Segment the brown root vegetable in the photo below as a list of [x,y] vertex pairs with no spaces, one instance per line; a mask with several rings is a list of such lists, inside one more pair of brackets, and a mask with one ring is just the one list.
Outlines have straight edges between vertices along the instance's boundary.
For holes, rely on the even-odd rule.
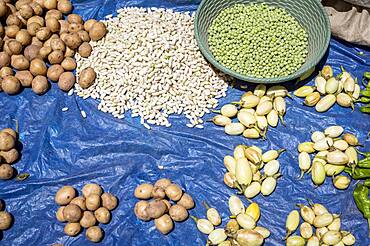
[[135,197],[139,199],[150,199],[152,194],[153,187],[154,186],[148,183],[144,183],[136,187],[135,191],[134,192]]
[[22,25],[22,24],[21,20],[14,14],[12,14],[8,16],[6,20],[6,25],[8,26],[15,25],[19,27],[23,26]]
[[81,56],[82,57],[86,58],[89,57],[92,51],[92,47],[91,46],[88,42],[85,42],[81,44],[78,49],[78,52]]
[[33,1],[31,0],[18,0],[17,2],[16,0],[15,7],[17,10],[20,10],[23,5],[27,5],[31,2]]
[[165,192],[168,198],[176,202],[180,200],[182,196],[183,191],[182,190],[177,184],[170,184],[165,190]]
[[30,2],[30,7],[33,9],[34,15],[41,16],[43,13],[43,7],[41,5],[36,2],[32,2],[31,4]]
[[58,190],[55,196],[55,202],[59,205],[65,205],[69,204],[72,200],[72,199],[76,197],[76,190],[71,186],[64,186]]
[[143,221],[148,221],[152,218],[148,215],[147,210],[148,205],[149,207],[149,202],[147,201],[140,201],[136,203],[134,208],[134,212],[137,217],[138,218]]
[[64,40],[62,39],[66,44],[68,47],[74,50],[76,49],[81,45],[82,41],[78,34],[76,33],[69,33],[71,34],[66,34]]
[[43,46],[47,47],[51,47],[51,41],[54,39],[58,39],[58,35],[56,34],[52,34],[52,36],[45,41],[43,45]]
[[159,218],[154,220],[155,224],[156,227],[158,231],[160,231],[163,235],[167,234],[172,230],[174,226],[173,222],[171,218],[168,214],[165,214]]
[[28,5],[24,5],[19,9],[19,13],[24,19],[28,19],[34,15],[34,11],[32,7],[31,6],[27,4]]
[[42,43],[38,38],[34,36],[35,37],[32,37],[31,45],[32,43],[32,45],[36,45],[40,47],[44,46],[43,45],[43,41]]
[[48,27],[52,33],[58,33],[60,29],[60,25],[59,20],[55,19],[57,18],[51,17],[47,19],[46,20],[46,27]]
[[103,239],[104,233],[102,229],[98,226],[94,226],[89,228],[86,230],[86,236],[88,240],[95,243],[99,242]]
[[64,53],[60,50],[55,50],[51,52],[48,56],[48,60],[50,63],[51,64],[59,64],[63,61],[64,57]]
[[64,14],[68,14],[72,11],[73,7],[71,2],[68,0],[59,0],[57,5],[57,9]]
[[[41,46],[30,44],[32,45],[27,46],[24,51],[24,56],[25,56],[27,60],[31,61],[35,59],[36,58],[40,58],[39,52],[41,48]],[[31,63],[32,65],[32,62]]]
[[2,90],[6,93],[10,95],[13,95],[18,93],[21,89],[21,84],[17,78],[13,76],[5,76],[7,77],[3,78],[2,85]]
[[52,49],[53,50],[59,50],[63,52],[65,52],[66,47],[64,42],[60,39],[59,38],[55,38],[50,41],[50,46]]
[[89,35],[87,31],[81,30],[77,32],[79,36],[83,42],[90,42],[90,40],[91,40]]
[[51,18],[57,18],[55,19],[59,20],[63,19],[63,15],[59,10],[55,9],[50,9],[52,10],[47,11],[45,15],[45,20]]
[[70,23],[68,29],[69,32],[71,33],[78,32],[82,30],[84,30],[84,28],[82,24],[76,23]]
[[0,231],[8,230],[11,227],[12,223],[13,220],[11,215],[8,212],[4,211],[0,211]]
[[10,134],[6,132],[1,131],[0,134],[0,151],[8,151],[15,147],[16,141],[16,139]]
[[109,210],[104,207],[101,207],[94,211],[94,213],[95,217],[99,223],[108,224],[111,219],[111,214]]
[[33,76],[42,75],[46,75],[47,71],[48,70],[46,65],[44,61],[38,58],[36,58],[32,60],[30,64],[30,72],[31,72]]
[[17,132],[10,128],[6,128],[0,131],[3,132],[10,134],[12,136],[13,136],[14,139],[17,139],[18,137],[18,136]]
[[8,8],[5,1],[1,1],[0,4],[0,17],[4,17],[8,12]]
[[50,87],[50,85],[46,77],[41,75],[39,75],[35,77],[32,82],[32,90],[35,94],[40,95],[42,95],[46,93]]
[[102,206],[111,211],[115,209],[117,207],[118,203],[118,199],[113,194],[109,193],[104,193],[101,195],[102,205]]
[[190,195],[186,193],[184,193],[181,198],[177,203],[177,204],[182,206],[186,209],[191,209],[195,206],[194,201]]
[[82,189],[82,193],[85,198],[93,194],[100,196],[102,195],[103,191],[100,185],[94,183],[90,183],[85,185],[84,186]]
[[78,82],[81,87],[81,88],[86,89],[90,87],[90,86],[94,84],[96,78],[96,74],[93,68],[89,67],[84,69],[80,72],[80,74]]
[[48,68],[47,75],[48,79],[52,80],[50,81],[56,81],[54,82],[58,81],[61,75],[64,71],[63,67],[61,65],[57,64],[56,64],[54,65],[53,65]]
[[7,180],[11,179],[14,175],[14,170],[12,166],[8,164],[1,164],[0,167],[0,180]]
[[59,222],[66,222],[66,218],[65,220],[63,213],[65,206],[60,206],[62,207],[59,207],[56,213],[56,217]]
[[58,8],[57,7],[57,0],[44,0],[44,8],[45,8],[50,10]]
[[13,67],[14,68],[18,70],[24,70],[28,69],[30,64],[28,60],[22,55],[13,55],[11,58],[11,64]]
[[99,195],[95,194],[92,194],[86,197],[86,208],[91,211],[94,211],[98,209],[101,205],[101,199]]
[[36,34],[42,26],[38,23],[34,22],[27,24],[27,32],[32,36],[36,36]]
[[16,40],[22,44],[24,46],[26,46],[30,44],[32,40],[32,37],[31,36],[26,29],[21,29],[16,35]]
[[0,52],[0,68],[7,67],[10,65],[11,58],[10,57],[6,52]]
[[83,215],[80,221],[80,225],[84,228],[88,228],[93,226],[95,225],[97,221],[95,217],[93,212],[89,211],[85,211],[84,210]]
[[179,222],[183,221],[187,219],[189,215],[187,211],[183,206],[177,204],[172,206],[171,207],[169,210],[169,214],[170,216],[174,221]]
[[15,40],[9,40],[11,41],[7,42],[7,45],[11,53],[11,54],[18,55],[21,53],[23,48],[21,43],[19,41]]
[[58,81],[58,87],[62,90],[66,92],[68,91],[74,86],[75,82],[75,77],[72,72],[65,72],[61,74]]
[[83,24],[83,22],[82,17],[76,14],[70,14],[67,16],[67,20],[70,24],[75,23],[79,24]]
[[79,197],[75,197],[70,203],[70,204],[74,204],[80,207],[81,210],[85,211],[87,209],[86,206],[86,202],[84,197],[80,196]]
[[15,38],[17,33],[21,30],[20,29],[19,26],[15,25],[9,25],[5,27],[5,35],[9,37],[10,38]]
[[89,35],[92,41],[97,41],[101,39],[106,35],[107,31],[105,24],[101,22],[96,22],[98,23],[93,24],[89,31]]
[[85,31],[89,32],[92,26],[96,23],[97,23],[97,20],[93,19],[91,19],[87,20],[84,24],[84,27]]
[[73,237],[78,235],[80,233],[81,229],[82,229],[80,224],[78,223],[67,223],[64,228],[64,233],[69,236]]
[[165,213],[168,213],[170,208],[171,208],[172,204],[167,200],[166,199],[162,199],[162,202],[164,202],[167,208],[166,209]]
[[155,199],[161,199],[165,198],[166,194],[165,195],[165,190],[163,188],[159,187],[154,187],[152,191],[152,197]]
[[50,38],[52,34],[50,29],[47,27],[42,27],[37,31],[36,36],[39,40],[44,41]]
[[75,204],[70,204],[66,206],[63,211],[63,215],[66,221],[74,223],[74,222],[78,222],[81,219],[82,215],[82,211],[79,206],[78,206]]
[[10,76],[14,75],[13,69],[9,67],[2,67],[0,70],[0,76],[1,78],[5,78],[6,76]]
[[68,21],[64,20],[59,20],[60,30],[59,29],[59,34],[65,33],[68,32],[69,25]]
[[166,212],[167,208],[166,204],[161,200],[153,200],[155,201],[150,201],[148,206],[146,209],[147,214],[152,218],[155,219],[160,217]]
[[75,68],[76,70],[77,64],[74,58],[68,57],[67,57],[62,61],[61,65],[65,70],[69,71],[73,71]]
[[14,163],[18,160],[19,156],[19,151],[18,153],[17,149],[14,148],[8,151],[0,151],[0,157],[2,157],[5,162],[5,163],[9,164],[13,164]]
[[40,25],[40,27],[42,27],[45,25],[45,21],[44,18],[43,18],[39,16],[35,16],[31,17],[31,18],[27,20],[27,25],[29,25],[31,23],[36,23]]
[[45,60],[52,51],[51,47],[47,47],[43,46],[45,47],[41,47],[39,51],[39,53],[41,57],[41,58]]
[[68,47],[66,47],[66,50],[64,56],[67,58],[73,58],[75,54],[75,51],[71,49]]

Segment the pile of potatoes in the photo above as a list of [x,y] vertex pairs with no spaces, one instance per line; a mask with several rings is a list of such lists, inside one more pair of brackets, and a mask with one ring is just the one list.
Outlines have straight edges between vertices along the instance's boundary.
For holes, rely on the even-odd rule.
[[149,221],[154,218],[156,228],[163,234],[168,234],[173,229],[174,225],[173,221],[180,222],[184,221],[189,218],[188,210],[193,208],[195,204],[191,196],[183,191],[179,185],[173,183],[168,179],[164,178],[158,180],[154,185],[147,183],[141,184],[137,186],[134,193],[135,197],[142,200],[137,202],[134,208],[135,215],[142,221]]
[[[58,87],[63,91],[69,91],[74,85],[76,81],[75,75],[71,72],[76,69],[76,62],[74,57],[76,51],[83,57],[88,57],[91,53],[93,47],[89,44],[90,40],[96,41],[102,39],[105,35],[107,31],[105,24],[92,19],[85,21],[78,14],[70,14],[73,7],[69,0],[20,0],[16,1],[4,0],[0,0],[0,90],[10,95],[18,94],[24,87],[31,87],[36,94],[41,95],[47,92],[50,86],[48,80],[58,83]],[[81,71],[78,82],[82,88],[88,88],[94,83],[96,75],[95,71],[90,67]]]
[[10,213],[4,211],[5,207],[5,203],[0,198],[0,241],[1,239],[1,235],[2,231],[8,230],[12,225],[13,219]]
[[0,131],[0,179],[3,180],[8,180],[14,177],[15,171],[13,167],[11,165],[15,163],[19,158],[19,153],[17,149],[18,134],[14,130],[9,128],[6,128]]
[[55,196],[55,202],[61,206],[56,213],[57,220],[61,222],[67,222],[64,228],[65,234],[72,237],[76,236],[81,232],[82,228],[86,228],[86,236],[89,241],[94,242],[99,242],[103,239],[104,233],[102,229],[98,225],[99,223],[108,224],[111,219],[111,211],[117,207],[118,203],[117,197],[110,193],[104,193],[100,185],[91,183],[85,185],[82,189],[82,196],[78,196],[77,191],[71,186],[65,186],[58,190]]

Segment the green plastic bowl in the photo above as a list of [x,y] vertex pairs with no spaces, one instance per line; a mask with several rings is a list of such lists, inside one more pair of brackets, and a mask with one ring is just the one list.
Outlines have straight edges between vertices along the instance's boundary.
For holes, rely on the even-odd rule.
[[[221,71],[243,81],[268,84],[279,83],[290,81],[305,75],[311,71],[319,62],[326,52],[329,45],[331,33],[330,28],[330,21],[324,9],[319,0],[203,0],[199,6],[195,16],[195,37],[202,53],[208,61]],[[239,3],[249,4],[247,3],[265,3],[271,6],[276,6],[284,8],[293,16],[297,19],[300,24],[304,27],[308,34],[308,55],[304,64],[297,71],[290,75],[282,77],[270,78],[260,78],[243,75],[227,68],[216,60],[209,48],[208,41],[208,29],[212,22],[222,10]]]

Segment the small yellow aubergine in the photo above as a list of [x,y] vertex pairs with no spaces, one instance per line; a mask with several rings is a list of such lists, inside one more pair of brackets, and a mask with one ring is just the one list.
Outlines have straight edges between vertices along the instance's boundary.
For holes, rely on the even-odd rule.
[[333,94],[337,92],[339,86],[339,82],[336,78],[332,77],[333,78],[328,79],[326,83],[326,87],[325,88],[326,94]]
[[233,157],[228,155],[224,157],[224,166],[226,167],[227,171],[234,175],[235,175],[236,165],[236,159]]
[[355,86],[354,91],[352,95],[353,99],[357,100],[358,98],[359,100],[361,90],[360,86],[357,84],[355,84]]
[[321,241],[322,236],[327,232],[330,231],[326,228],[328,227],[323,227],[319,228],[316,228],[315,234],[317,238]]
[[208,204],[204,202],[204,204],[207,210],[206,215],[207,219],[215,226],[216,226],[220,225],[222,221],[218,211],[214,208],[209,207],[209,205]]
[[294,92],[294,94],[295,96],[303,98],[306,97],[312,93],[316,90],[316,88],[312,86],[303,86],[301,87]]
[[325,138],[326,137],[324,133],[320,131],[316,131],[311,134],[311,139],[313,143],[314,141],[314,143],[319,141]]
[[310,154],[314,153],[316,150],[314,148],[314,144],[316,143],[310,142],[303,142],[305,143],[300,143],[298,146],[298,151],[301,152],[306,152]]
[[245,130],[245,126],[243,124],[239,123],[231,123],[227,125],[226,125],[224,129],[226,134],[233,136],[235,136],[243,134],[244,130]]
[[328,245],[335,245],[339,243],[342,239],[342,236],[340,232],[338,231],[330,231],[330,230],[324,234],[321,239],[322,242]]
[[343,170],[344,172],[345,166],[343,165],[338,165],[326,164],[324,167],[326,175],[326,176],[331,177],[335,175],[337,175],[341,173]]
[[305,244],[305,239],[300,236],[291,236],[286,239],[286,246],[304,246]]
[[352,146],[348,147],[345,151],[346,156],[347,155],[349,159],[348,163],[350,164],[354,164],[357,165],[358,161],[358,155],[357,150],[353,147]]
[[260,102],[257,106],[256,110],[256,114],[259,116],[264,116],[269,114],[273,108],[273,103],[270,101],[266,101],[264,102]]
[[245,127],[249,128],[253,126],[257,123],[256,117],[252,114],[247,112],[240,112],[237,114],[237,118],[241,124],[242,123]]
[[270,150],[266,152],[262,155],[262,161],[266,163],[273,160],[276,160],[280,155],[282,153],[286,150],[284,149],[280,149],[282,150]]
[[266,92],[267,88],[264,84],[258,84],[255,88],[253,94],[256,96],[260,97],[260,98],[264,96]]
[[312,227],[309,223],[305,222],[300,225],[300,234],[304,239],[308,239],[312,237],[313,235],[313,231]]
[[318,162],[313,162],[311,172],[311,176],[312,180],[315,185],[320,185],[324,183],[326,175],[325,171],[324,166],[322,163]]
[[252,94],[253,95],[250,95],[243,97],[242,101],[242,105],[240,105],[244,108],[250,109],[255,107],[259,104],[260,100],[260,97],[257,96]]
[[304,205],[300,207],[300,214],[304,221],[310,224],[311,225],[312,225],[314,220],[316,216],[312,208],[309,207],[305,205]]
[[352,76],[349,77],[343,82],[343,88],[346,93],[348,93],[352,94],[353,93],[355,89],[355,85],[356,83],[354,79],[353,79]]
[[347,155],[341,151],[337,150],[335,150],[333,151],[328,153],[326,157],[327,162],[334,165],[345,165],[349,163],[349,159]]
[[346,245],[354,245],[356,241],[356,239],[353,235],[352,233],[344,231],[341,231],[342,235],[342,242]]
[[323,213],[325,214],[317,215],[315,218],[313,222],[313,226],[315,226],[317,228],[325,227],[329,225],[333,222],[334,218],[332,214],[328,213]]
[[225,230],[221,228],[219,228],[214,230],[208,235],[208,239],[213,245],[217,245],[221,243],[226,240],[228,236],[226,234]]
[[253,198],[258,195],[261,191],[261,186],[260,182],[254,181],[256,182],[252,182],[249,186],[248,185],[244,191],[244,193],[245,197],[249,199]]
[[231,104],[227,104],[223,106],[222,105],[220,112],[221,110],[221,115],[231,118],[235,117],[237,115],[238,111],[237,107],[235,105]]
[[243,135],[245,138],[252,139],[257,139],[261,137],[260,133],[257,129],[253,128],[249,128],[251,129],[246,129],[243,131]]
[[257,124],[258,128],[262,131],[265,131],[268,127],[269,123],[268,125],[268,121],[266,117],[267,116],[258,116],[256,115]]
[[279,97],[283,97],[290,96],[288,91],[286,87],[280,85],[276,85],[269,88],[268,89],[266,92],[267,97],[268,96]]
[[263,245],[264,241],[264,239],[262,235],[256,231],[254,230],[242,229],[238,231],[235,238],[238,245],[258,246],[259,246]]
[[237,215],[236,219],[238,223],[243,229],[247,229],[251,230],[255,228],[256,226],[256,222],[250,215],[246,214],[241,214]]
[[212,223],[206,219],[199,219],[193,216],[190,216],[195,222],[197,226],[197,229],[201,232],[208,235],[209,234],[214,230],[214,227]]
[[213,117],[212,121],[215,125],[219,126],[223,126],[223,127],[232,123],[231,119],[225,116],[221,115],[217,115]]
[[318,92],[314,92],[310,94],[305,98],[304,104],[310,107],[312,107],[316,105],[321,99],[320,93]]
[[322,78],[324,77],[319,76],[317,77],[316,77],[315,81],[315,85],[318,92],[323,95],[326,94],[326,89],[325,91],[326,85],[326,79]]
[[313,236],[307,240],[307,242],[306,246],[320,246],[320,241],[318,237],[314,236]]
[[245,207],[240,198],[234,195],[230,196],[228,203],[231,214],[237,216],[238,214],[245,213]]
[[338,218],[335,218],[331,224],[327,226],[328,230],[331,231],[338,231],[339,233],[341,226],[341,221],[340,217],[336,217]]
[[336,97],[336,102],[341,106],[346,108],[350,107],[354,107],[354,103],[352,99],[352,97],[345,93],[339,93]]
[[315,108],[317,112],[324,112],[328,110],[335,104],[336,100],[336,96],[332,94],[329,94],[320,99],[320,101],[316,104]]
[[343,127],[335,125],[336,126],[332,126],[328,127],[324,130],[324,134],[328,137],[333,138],[338,138],[344,131]]
[[323,78],[327,80],[331,78],[332,76],[333,78],[333,70],[331,66],[329,65],[325,65],[321,71],[321,74]]
[[252,217],[256,223],[257,223],[260,217],[260,208],[258,204],[254,202],[250,204],[247,208],[245,213]]
[[233,153],[235,161],[236,160],[241,158],[245,158],[245,146],[243,145],[239,145],[235,147],[234,149],[234,153]]
[[341,139],[334,141],[333,147],[338,150],[343,151],[345,151],[349,146],[349,145],[345,140]]
[[286,222],[286,226],[285,224],[286,230],[286,237],[288,237],[298,228],[300,220],[299,212],[296,210],[292,210],[287,217]]
[[[348,188],[350,184],[351,180],[346,176],[339,175],[334,178],[333,179],[333,183],[334,187],[340,190],[344,190]],[[328,228],[328,229],[332,230],[333,229]]]
[[272,110],[268,113],[266,117],[267,119],[268,125],[270,125],[272,127],[276,127],[278,124],[279,119],[279,115],[277,111],[274,109]]
[[247,159],[245,158],[241,158],[237,160],[236,169],[236,176],[235,174],[238,183],[241,185],[245,185],[247,186],[251,183],[253,174],[252,171],[251,167]]
[[264,239],[268,238],[271,234],[271,232],[266,228],[258,226],[257,225],[254,229],[254,231],[255,231],[262,235]]
[[245,157],[252,163],[255,165],[259,165],[260,164],[262,160],[262,156],[259,152],[252,148],[246,148],[244,154],[245,152]]
[[314,212],[316,216],[322,215],[326,213],[329,213],[325,206],[321,205],[323,204],[315,203],[317,204],[312,204],[312,206],[311,207]]
[[349,145],[353,146],[357,146],[359,143],[359,141],[357,137],[353,134],[349,133],[345,133],[343,136],[343,140],[345,140]]

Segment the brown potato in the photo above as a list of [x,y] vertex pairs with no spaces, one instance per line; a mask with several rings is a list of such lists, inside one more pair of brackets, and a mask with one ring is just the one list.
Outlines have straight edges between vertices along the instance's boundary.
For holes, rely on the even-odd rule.
[[158,187],[154,187],[152,191],[152,197],[155,199],[161,199],[165,198],[166,194],[165,195],[165,190],[162,188]]
[[17,10],[20,10],[23,5],[27,5],[31,2],[33,1],[31,0],[18,0],[17,2],[16,0],[15,6]]
[[67,32],[68,32],[69,25],[68,21],[64,20],[59,20],[60,30],[59,29],[59,34],[61,34]]
[[0,4],[0,17],[1,17],[5,16],[8,12],[8,8],[5,1],[1,1]]
[[51,52],[48,56],[48,60],[50,64],[59,64],[63,61],[64,57],[64,53],[62,51],[58,50],[55,50]]
[[48,27],[52,33],[56,33],[59,32],[60,28],[60,24],[58,20],[56,18],[52,17],[51,17],[47,19],[46,20],[46,27]]
[[43,7],[39,4],[37,2],[33,2],[29,4],[31,8],[32,8],[35,15],[41,16],[43,13]]
[[7,230],[11,227],[12,223],[13,220],[11,215],[8,212],[4,211],[0,211],[0,230],[2,231]]
[[82,215],[82,211],[79,206],[75,205],[77,204],[71,204],[71,203],[65,207],[63,211],[63,215],[66,221],[71,222],[77,222],[81,219]]
[[47,27],[42,27],[37,31],[36,36],[39,40],[44,41],[50,38],[52,34],[50,29]]
[[44,8],[51,10],[52,9],[56,9],[57,7],[57,0],[44,0]]
[[180,200],[182,196],[183,191],[182,190],[177,184],[170,184],[165,190],[165,192],[168,198],[176,202]]
[[88,228],[93,226],[95,225],[97,221],[95,217],[93,212],[89,211],[85,211],[84,210],[83,215],[80,221],[80,225],[84,228]]
[[38,4],[43,8],[44,8],[44,0],[34,0],[32,1]]
[[65,220],[63,213],[65,206],[60,206],[62,207],[59,207],[56,213],[56,217],[58,221],[62,222],[66,222],[66,218]]
[[66,32],[60,34],[60,39],[64,42],[66,42],[66,39],[69,34]]
[[19,156],[19,151],[18,153],[17,149],[14,148],[8,151],[0,151],[0,155],[5,162],[5,163],[9,164],[13,164],[14,163],[18,160]]
[[53,65],[48,68],[47,75],[48,79],[52,80],[50,81],[55,81],[55,82],[59,80],[60,76],[64,71],[63,67],[61,65],[57,64],[56,64],[54,65]]
[[17,78],[13,76],[5,76],[7,77],[3,78],[2,85],[2,90],[9,95],[13,95],[18,93],[21,89],[21,84]]
[[147,201],[143,201],[143,200],[136,203],[134,208],[134,212],[137,217],[138,218],[143,221],[148,221],[152,218],[148,215],[147,210],[148,205],[149,207],[149,202]]
[[88,32],[84,31],[85,30],[81,30],[77,32],[79,36],[83,42],[90,42],[90,40],[91,40],[89,35]]
[[32,7],[28,4],[23,5],[19,10],[19,13],[23,18],[27,20],[28,19],[34,15],[34,11]]
[[0,52],[0,68],[7,67],[10,65],[11,58],[10,58],[9,54],[8,54],[5,52]]
[[6,132],[1,131],[0,134],[0,151],[8,151],[15,147],[16,141],[16,139],[10,134]]
[[89,228],[86,230],[86,237],[89,241],[94,242],[100,242],[103,238],[104,234],[102,229],[98,226],[94,226]]
[[17,55],[21,54],[23,48],[21,43],[19,41],[15,40],[9,40],[7,43],[7,45],[9,49],[11,54],[13,55]]
[[86,89],[90,87],[90,86],[94,84],[96,78],[96,74],[93,68],[89,67],[84,69],[80,72],[79,82],[78,80],[78,82],[81,87],[81,88]]
[[87,209],[86,206],[85,198],[81,196],[77,197],[75,197],[70,203],[70,204],[74,204],[80,207],[81,210],[85,211]]
[[167,209],[167,205],[161,200],[153,200],[155,201],[150,201],[148,206],[146,209],[147,214],[152,218],[155,219],[160,217],[165,213]]
[[78,235],[80,233],[81,229],[82,229],[80,224],[78,223],[67,223],[65,227],[64,226],[64,231],[66,235],[73,237]]
[[64,40],[62,37],[62,39],[66,44],[68,47],[74,50],[78,48],[81,45],[82,41],[80,37],[77,33],[69,33],[71,34],[66,34]]
[[48,70],[46,65],[44,61],[38,58],[36,58],[32,60],[30,64],[30,72],[31,72],[33,76],[41,75],[45,76]]
[[43,46],[45,47],[41,47],[39,51],[39,53],[42,59],[45,60],[52,51],[51,47],[47,47]]
[[192,198],[189,194],[185,193],[184,193],[181,198],[177,203],[177,204],[182,206],[186,209],[191,209],[195,206],[194,202]]
[[65,72],[61,74],[58,81],[58,87],[62,90],[66,92],[68,91],[74,86],[75,82],[75,77],[72,72]]
[[95,211],[94,213],[95,217],[99,223],[108,224],[111,219],[111,214],[108,209],[104,208],[106,207],[101,207],[96,210]]
[[3,132],[10,134],[12,136],[13,136],[14,139],[17,139],[18,137],[18,136],[17,132],[10,128],[6,128],[0,131]]
[[106,35],[107,31],[105,24],[101,22],[98,22],[94,24],[89,31],[89,35],[92,41],[97,41],[101,39]]
[[169,214],[172,219],[177,222],[181,222],[187,219],[189,215],[187,211],[183,206],[177,204],[172,206],[171,207],[169,210]]
[[162,199],[162,200],[165,204],[167,208],[166,209],[165,213],[168,213],[170,208],[171,208],[172,204],[167,200],[166,199]]
[[93,19],[91,19],[87,20],[84,24],[84,27],[85,31],[89,32],[92,26],[96,23],[97,23],[97,20]]
[[174,226],[173,222],[171,218],[168,214],[164,214],[164,215],[159,218],[158,218],[154,220],[155,224],[156,227],[158,231],[160,231],[163,235],[167,234],[172,230]]
[[87,197],[86,198],[86,206],[88,210],[93,211],[97,210],[101,205],[101,200],[99,195],[95,194],[92,194]]
[[65,70],[70,71],[74,71],[72,70],[76,69],[77,64],[74,58],[68,57],[66,57],[61,64],[61,65]]
[[8,26],[15,25],[19,27],[23,26],[22,25],[22,24],[21,20],[14,14],[12,14],[8,16],[6,20],[6,25]]
[[70,23],[68,29],[69,32],[71,33],[75,32],[79,32],[80,31],[84,29],[82,28],[84,28],[82,24],[76,23]]
[[50,85],[46,77],[41,75],[39,75],[35,77],[32,82],[32,90],[35,94],[40,95],[42,95],[46,93],[50,87]]
[[20,27],[16,25],[7,25],[5,28],[5,35],[9,37],[10,38],[15,38],[17,33],[20,31]]
[[83,22],[82,17],[77,14],[70,14],[67,16],[67,20],[70,24],[72,23],[83,24]]
[[41,58],[40,54],[39,53],[39,52],[41,48],[41,46],[36,45],[32,44],[28,46],[24,49],[24,56],[25,56],[27,60],[31,61],[35,59],[36,58]]
[[22,55],[13,55],[11,58],[11,64],[13,67],[14,68],[18,70],[24,70],[28,69],[30,64],[28,60]]
[[50,9],[52,10],[47,11],[45,15],[45,20],[49,18],[57,18],[55,19],[59,20],[63,19],[63,15],[59,10],[55,9]]
[[16,40],[22,44],[24,46],[25,46],[31,43],[32,39],[31,35],[30,35],[26,29],[22,29],[17,33],[16,38]]
[[27,25],[28,25],[32,23],[38,23],[42,28],[45,24],[45,22],[44,18],[43,18],[39,16],[34,16],[30,18],[27,21]]
[[71,49],[68,47],[66,47],[66,50],[64,55],[67,59],[67,56],[69,58],[73,58],[75,54],[75,51]]
[[72,200],[72,199],[76,197],[76,190],[71,186],[64,186],[58,190],[55,196],[55,202],[59,205],[65,205],[69,204]]
[[43,45],[43,42],[42,42],[35,36],[33,37],[32,38],[31,44],[34,45],[36,45],[40,47],[44,46]]
[[134,192],[135,197],[139,199],[150,199],[152,194],[153,187],[154,186],[148,183],[143,183],[145,184],[139,184],[141,185],[137,186]]
[[1,164],[0,167],[0,180],[7,180],[11,179],[14,175],[14,171],[13,167],[10,166],[12,165],[6,164]]
[[78,53],[82,56],[80,57],[85,57],[85,58],[89,57],[92,51],[92,47],[91,46],[88,42],[85,42],[81,44],[78,49]]
[[27,32],[32,36],[36,36],[36,34],[41,27],[41,25],[40,24],[35,22],[30,22],[32,23],[27,24]]
[[159,188],[166,189],[170,184],[171,186],[172,182],[170,179],[162,178],[155,182],[154,186],[157,187],[161,187]]
[[52,49],[53,50],[59,50],[63,52],[65,52],[66,47],[64,42],[60,39],[59,38],[55,38],[50,41],[50,46]]
[[101,186],[97,184],[93,183],[89,183],[85,185],[84,186],[82,189],[82,193],[85,198],[93,194],[95,194],[99,196],[101,196],[103,192]]
[[5,78],[5,77],[10,75],[14,75],[13,69],[9,67],[2,67],[0,70],[0,76],[1,78]]
[[72,11],[73,7],[71,2],[68,0],[59,0],[57,5],[57,9],[64,14],[68,14]]
[[112,210],[113,210],[117,207],[118,203],[118,199],[113,194],[109,193],[104,193],[101,195],[102,205],[102,206],[106,208],[111,211]]

